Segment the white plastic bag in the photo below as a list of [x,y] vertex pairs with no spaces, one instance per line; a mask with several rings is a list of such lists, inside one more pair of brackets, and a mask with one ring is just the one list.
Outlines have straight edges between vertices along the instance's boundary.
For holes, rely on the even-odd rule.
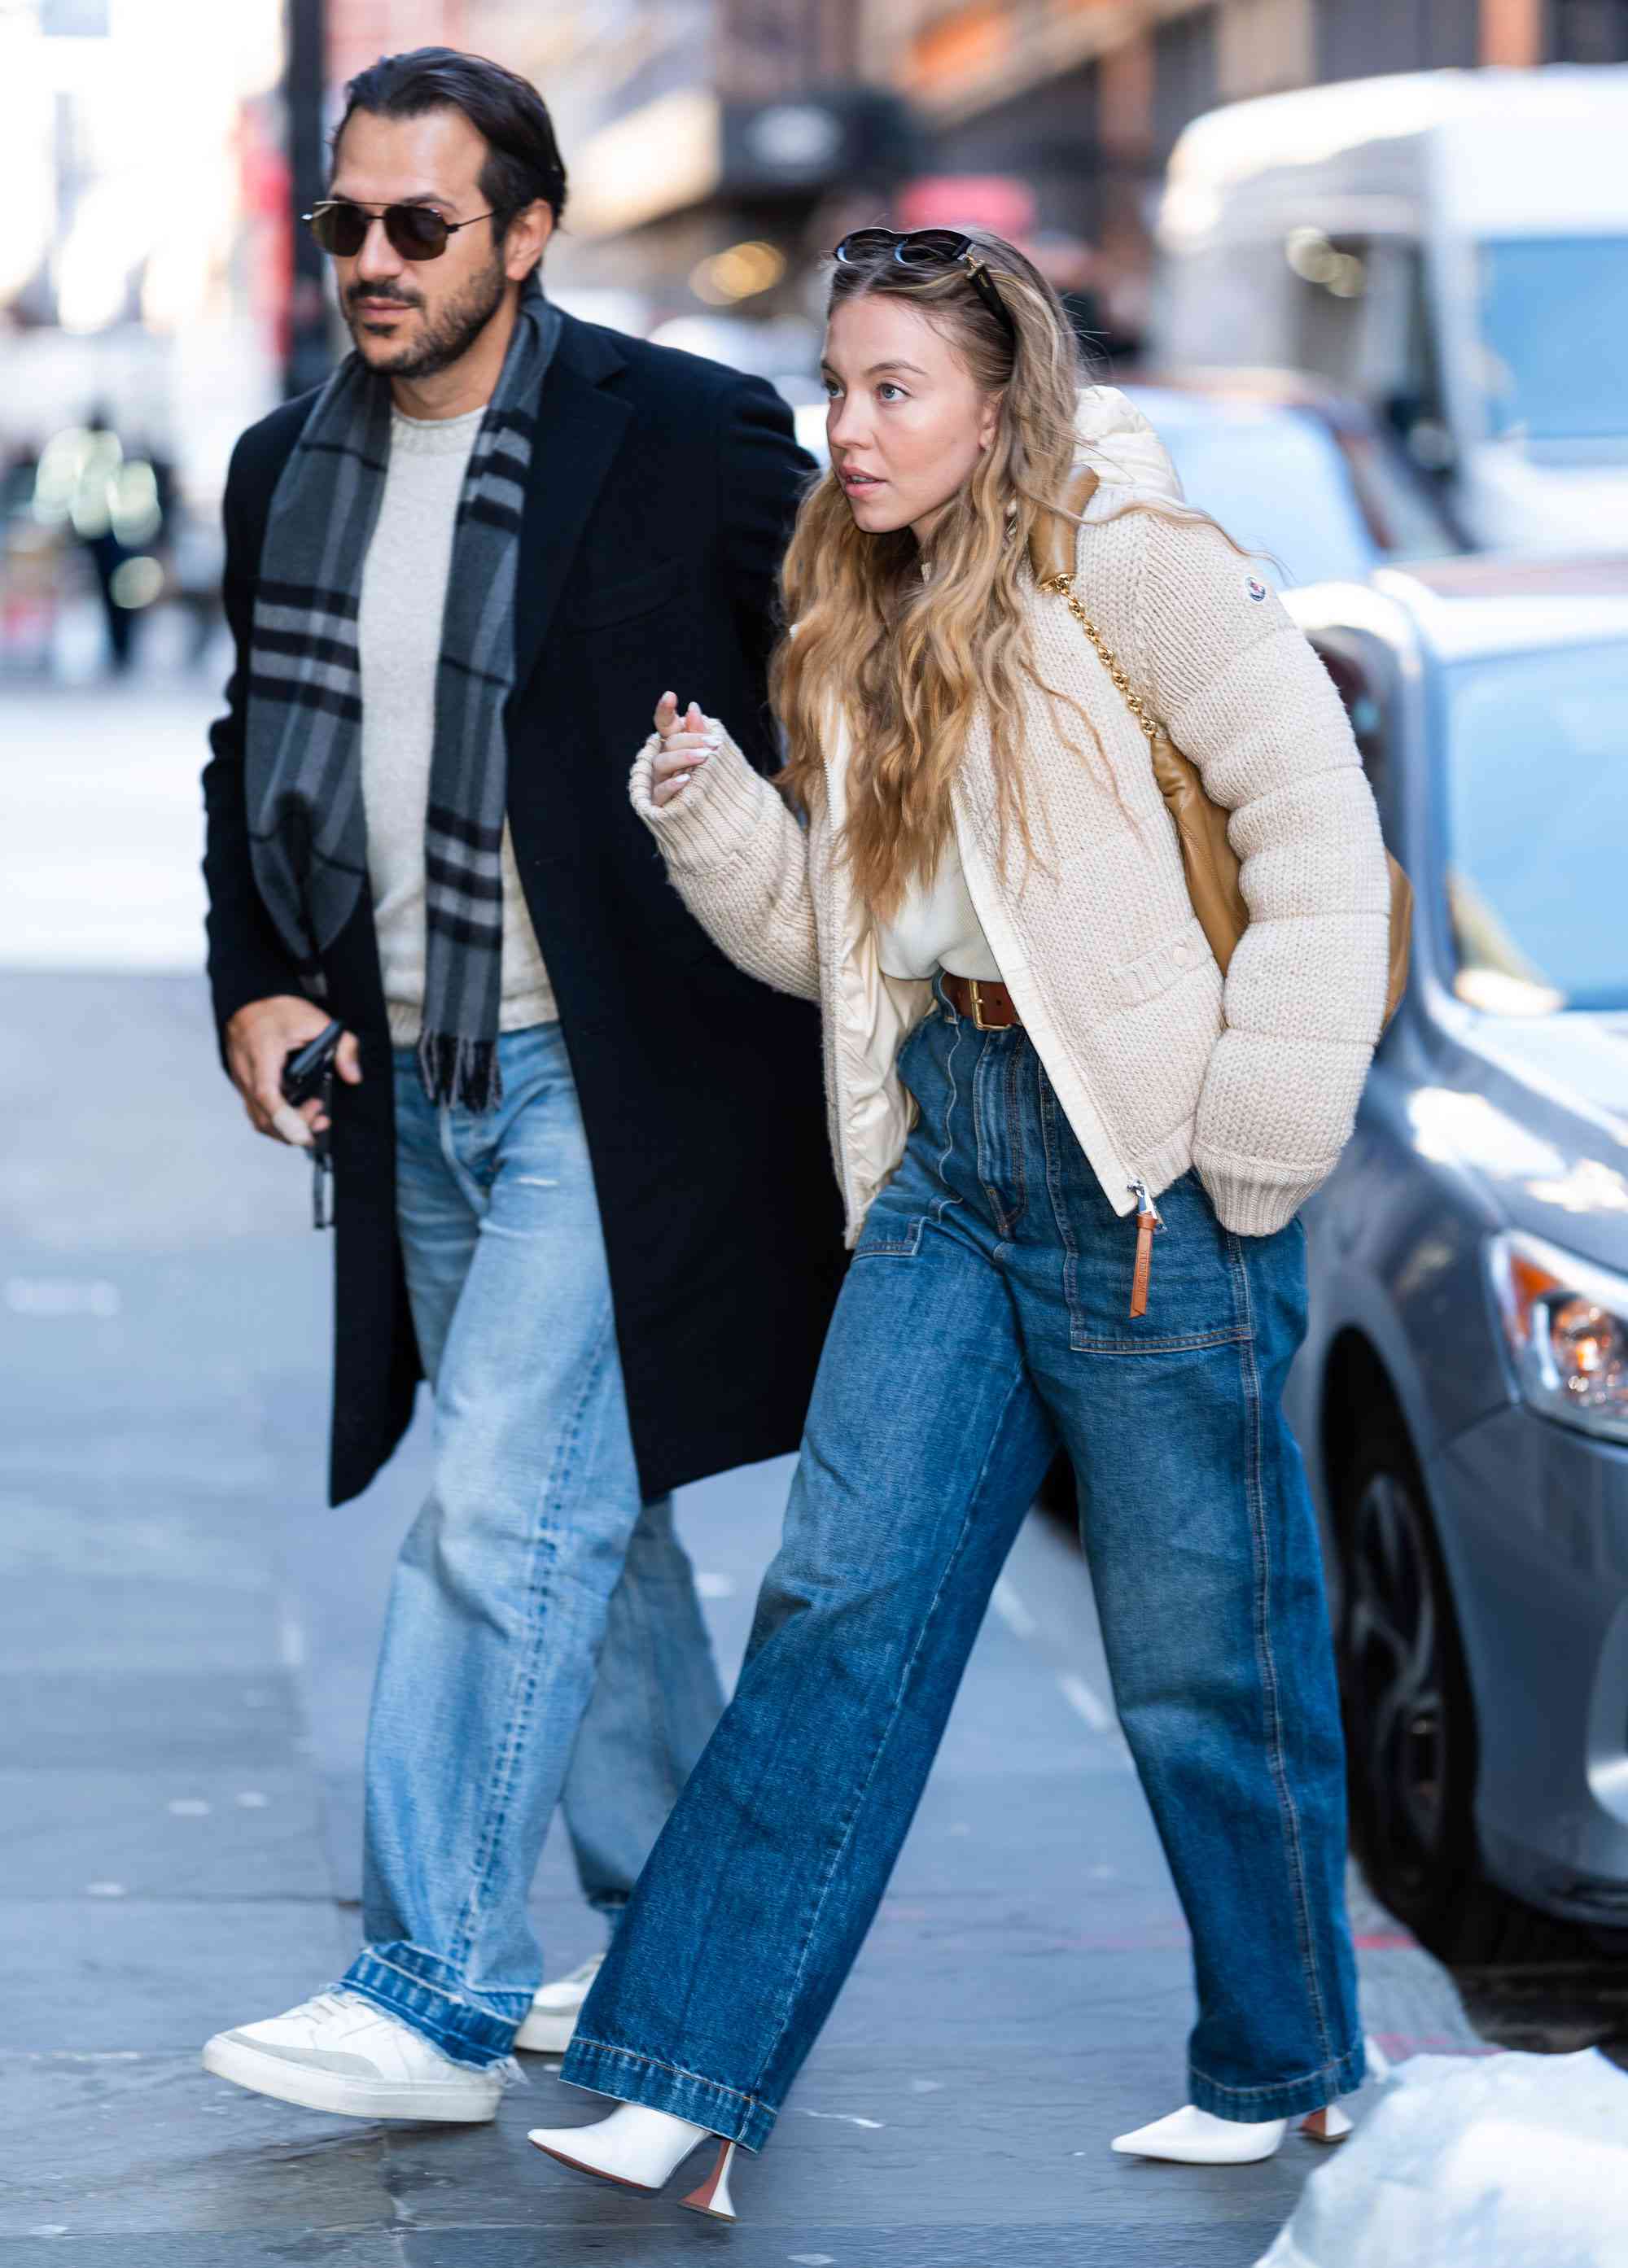
[[1628,2268],[1628,2077],[1595,2050],[1559,2057],[1507,2052],[1484,2058],[1416,2057],[1395,2069],[1380,2100],[1306,2186],[1294,2214],[1256,2268]]

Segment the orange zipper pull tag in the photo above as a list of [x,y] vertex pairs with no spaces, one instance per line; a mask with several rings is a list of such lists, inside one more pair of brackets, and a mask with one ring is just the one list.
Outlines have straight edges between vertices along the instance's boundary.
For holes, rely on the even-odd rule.
[[1153,1234],[1165,1225],[1144,1182],[1139,1179],[1129,1185],[1138,1200],[1137,1222],[1138,1235],[1130,1310],[1133,1320],[1145,1314]]

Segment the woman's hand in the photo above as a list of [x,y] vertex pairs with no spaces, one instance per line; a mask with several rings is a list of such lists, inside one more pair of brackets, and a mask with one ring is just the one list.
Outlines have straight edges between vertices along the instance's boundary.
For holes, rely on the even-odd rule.
[[663,745],[652,762],[652,802],[659,808],[681,795],[696,771],[722,747],[722,732],[717,721],[706,718],[692,700],[681,723],[675,694],[669,690],[662,695],[655,713],[654,725]]

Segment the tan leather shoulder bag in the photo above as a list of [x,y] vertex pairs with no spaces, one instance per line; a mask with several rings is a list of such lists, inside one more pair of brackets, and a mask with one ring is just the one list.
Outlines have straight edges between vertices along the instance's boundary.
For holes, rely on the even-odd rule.
[[[1175,826],[1190,898],[1216,961],[1224,975],[1250,917],[1239,881],[1240,860],[1228,837],[1229,811],[1209,798],[1197,767],[1175,747],[1164,725],[1153,717],[1087,614],[1074,589],[1075,526],[1059,515],[1051,514],[1037,523],[1030,544],[1031,563],[1040,589],[1063,597],[1148,741],[1154,777]],[[1389,980],[1385,1011],[1388,1024],[1404,994],[1407,980],[1413,895],[1407,874],[1388,852],[1390,885]],[[1065,497],[1065,506],[1077,520],[1098,485],[1098,475],[1088,468],[1075,475]]]

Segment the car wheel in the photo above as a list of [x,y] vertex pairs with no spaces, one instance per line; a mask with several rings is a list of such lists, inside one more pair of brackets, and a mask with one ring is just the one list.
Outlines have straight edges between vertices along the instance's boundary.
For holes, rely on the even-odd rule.
[[1445,1961],[1488,1959],[1506,1900],[1481,1878],[1473,1822],[1477,1732],[1451,1595],[1416,1461],[1400,1423],[1376,1421],[1363,1429],[1344,1476],[1339,1506],[1342,1596],[1338,1640],[1354,1843],[1374,1890],[1388,1908]]
[[1450,1587],[1418,1463],[1399,1415],[1382,1407],[1362,1423],[1337,1491],[1342,1596],[1337,1639],[1353,1845],[1374,1894],[1440,1960],[1462,1970],[1621,1959],[1628,1945],[1628,1932],[1588,1927],[1539,1911],[1492,1883],[1483,1873],[1473,1822],[1477,1743],[1475,1712]]

